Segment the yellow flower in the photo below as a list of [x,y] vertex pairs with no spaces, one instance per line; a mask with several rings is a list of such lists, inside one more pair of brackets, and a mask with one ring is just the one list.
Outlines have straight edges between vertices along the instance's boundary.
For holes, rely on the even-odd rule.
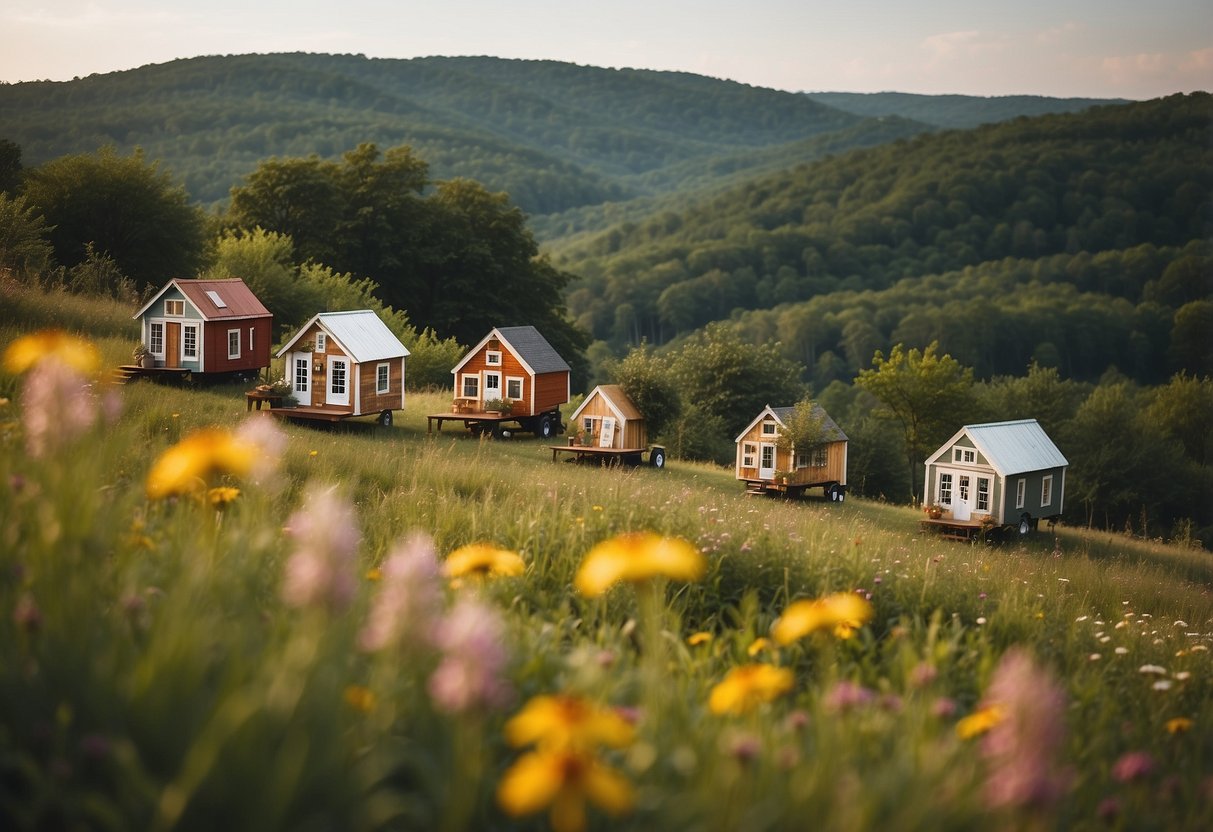
[[6,371],[15,374],[23,373],[44,359],[53,358],[82,374],[91,374],[100,367],[100,358],[95,348],[90,342],[62,331],[53,329],[40,331],[20,338],[10,344],[4,354],[3,364]]
[[313,449],[309,451],[309,457],[315,457],[318,455],[318,451]]
[[364,686],[358,685],[350,685],[345,688],[343,692],[343,698],[346,704],[357,711],[364,713],[369,713],[375,706],[376,702],[376,698],[373,692]]
[[582,832],[587,826],[586,807],[587,800],[614,817],[630,812],[635,803],[634,789],[629,781],[614,770],[601,764],[593,755],[573,750],[540,750],[522,756],[503,775],[497,790],[497,802],[507,814],[516,817],[532,814],[550,806],[549,819],[553,832]]
[[1176,717],[1167,721],[1165,725],[1167,732],[1174,735],[1187,732],[1193,727],[1194,723],[1190,718],[1182,717]]
[[540,747],[557,749],[578,748],[591,749],[600,745],[615,748],[625,747],[634,740],[635,732],[633,726],[612,709],[603,708],[580,697],[541,695],[532,698],[504,727],[505,737],[512,746],[519,747],[534,743]]
[[845,639],[850,637],[855,629],[871,619],[873,612],[870,603],[854,593],[836,593],[820,599],[797,601],[790,605],[772,627],[772,635],[779,644],[786,645],[821,629],[832,628],[835,636]]
[[655,577],[665,577],[681,580],[698,580],[706,569],[703,555],[688,542],[679,538],[663,537],[651,532],[639,532],[622,534],[604,541],[592,548],[581,565],[575,579],[576,589],[587,597],[595,597],[605,593],[616,581],[642,582]]
[[789,692],[793,688],[794,678],[791,670],[766,664],[751,664],[733,668],[722,681],[712,688],[709,698],[709,709],[715,714],[742,714],[761,704],[769,702]]
[[233,487],[213,487],[207,493],[207,501],[214,507],[220,508],[234,501],[240,494],[240,489]]
[[1000,706],[995,704],[982,707],[963,719],[959,720],[956,726],[956,732],[959,738],[966,740],[982,735],[1001,722],[1005,717],[1004,709]]
[[701,631],[691,634],[687,639],[688,646],[696,646],[710,642],[714,638],[711,632]]
[[364,576],[366,580],[373,582],[379,582],[382,578],[382,570],[378,567],[372,567],[365,572]]
[[444,574],[452,578],[458,578],[472,576],[514,576],[522,574],[525,568],[525,563],[517,553],[485,543],[475,543],[458,548],[448,555],[443,568]]
[[209,428],[195,432],[162,453],[153,465],[146,481],[146,491],[149,498],[156,499],[197,491],[205,487],[208,478],[216,474],[247,475],[256,460],[257,452],[253,446],[218,428]]
[[764,637],[758,637],[747,649],[747,654],[752,657],[765,650],[771,649],[772,645],[770,641]]

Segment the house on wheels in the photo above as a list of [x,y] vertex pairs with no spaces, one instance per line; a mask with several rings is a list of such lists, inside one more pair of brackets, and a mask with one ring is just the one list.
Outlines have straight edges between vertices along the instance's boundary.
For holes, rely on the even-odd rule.
[[1063,513],[1065,474],[1069,462],[1035,419],[966,425],[927,459],[925,464],[924,501],[932,516],[923,524],[934,524],[960,536],[970,536],[967,530],[977,527],[1013,528],[1023,535],[1034,529],[1040,519],[1054,520]]
[[572,414],[570,422],[578,435],[571,437],[568,447],[552,446],[554,460],[561,453],[566,453],[577,459],[597,459],[603,462],[618,462],[626,464],[640,464],[647,450],[649,464],[657,468],[664,468],[666,449],[659,445],[649,445],[645,418],[633,401],[619,385],[608,384],[595,387]]
[[503,426],[513,423],[541,438],[550,438],[564,430],[559,407],[570,399],[570,367],[534,326],[494,327],[453,369],[454,393],[451,412],[427,416],[431,429],[436,420],[440,431],[444,421],[461,421],[475,433],[503,434]]
[[173,279],[132,317],[140,321],[142,344],[150,358],[144,358],[142,369],[152,374],[241,374],[254,375],[270,365],[270,349],[272,337],[272,315],[241,279],[232,278],[219,280]]
[[298,407],[272,409],[275,415],[294,420],[339,421],[346,418],[377,414],[380,425],[391,426],[393,419],[391,412],[405,408],[405,361],[410,352],[372,309],[319,313],[304,325],[277,353],[277,357],[285,357],[285,372]]
[[800,496],[810,488],[820,488],[827,499],[838,502],[844,499],[847,483],[847,436],[819,404],[813,403],[811,417],[819,424],[822,440],[807,447],[799,447],[779,440],[782,435],[788,432],[795,407],[772,407],[768,404],[736,438],[736,479],[746,483],[748,493]]

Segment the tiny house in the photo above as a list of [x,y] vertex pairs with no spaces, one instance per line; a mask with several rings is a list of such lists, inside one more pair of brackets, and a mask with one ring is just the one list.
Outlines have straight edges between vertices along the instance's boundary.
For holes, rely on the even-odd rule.
[[217,280],[172,279],[132,317],[140,321],[142,344],[151,356],[155,369],[203,374],[240,373],[254,374],[270,365],[270,346],[272,335],[272,315],[242,280],[233,278]]
[[586,446],[618,449],[644,449],[647,445],[647,432],[644,418],[636,406],[619,385],[599,385],[590,392],[571,416],[570,421]]
[[1063,513],[1065,476],[1068,461],[1035,419],[1022,420],[964,426],[925,461],[924,500],[928,507],[934,506],[941,515],[937,520],[945,524],[988,524],[998,527],[1016,527],[1022,534],[1034,529],[1040,519],[1055,519]]
[[780,436],[788,430],[788,421],[795,411],[795,407],[772,407],[768,404],[736,438],[736,479],[746,483],[750,493],[780,493],[798,497],[810,488],[820,488],[827,499],[839,501],[846,497],[848,437],[821,406],[814,402],[812,413],[821,426],[823,441],[808,447],[799,448],[780,442]]
[[410,353],[373,310],[318,313],[278,350],[277,357],[285,357],[285,371],[298,407],[274,410],[275,414],[288,418],[324,419],[333,420],[378,413],[380,424],[391,426],[393,411],[405,408],[405,359]]
[[[502,420],[517,422],[521,427],[542,438],[549,438],[563,429],[559,407],[570,399],[570,367],[534,326],[494,327],[452,370],[454,381],[454,396],[451,414],[438,414],[435,419],[450,419],[462,420],[472,428],[491,423],[495,432]],[[507,403],[508,411],[489,416],[487,406],[499,401]]]

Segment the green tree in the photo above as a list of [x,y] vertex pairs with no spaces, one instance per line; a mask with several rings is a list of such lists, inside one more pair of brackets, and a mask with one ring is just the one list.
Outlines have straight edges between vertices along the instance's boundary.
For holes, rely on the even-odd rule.
[[15,195],[20,184],[23,168],[21,160],[22,152],[20,145],[6,139],[0,139],[0,194],[6,193],[10,195]]
[[790,451],[794,449],[802,452],[816,447],[831,439],[826,411],[807,397],[795,404],[791,413],[783,419],[785,427],[781,430],[776,443],[781,450]]
[[913,349],[906,352],[901,344],[895,345],[887,358],[879,350],[875,354],[872,368],[860,371],[855,383],[882,403],[874,415],[900,425],[903,436],[912,498],[918,500],[922,466],[928,453],[932,452],[956,430],[970,420],[974,406],[972,369],[962,366],[949,355],[937,355],[938,343],[934,341],[923,350]]
[[46,224],[45,218],[39,210],[29,204],[25,196],[10,197],[7,193],[0,193],[0,271],[7,271],[17,278],[40,278],[53,262],[54,252],[47,238],[51,230]]
[[655,439],[663,434],[681,415],[682,403],[677,387],[673,382],[668,362],[657,356],[648,344],[642,344],[630,351],[626,357],[611,368],[611,376],[644,415],[649,436]]
[[276,330],[282,334],[290,333],[318,311],[326,311],[320,287],[299,281],[293,242],[289,236],[257,227],[250,231],[232,230],[222,232],[215,244],[214,263],[198,276],[212,279],[241,278],[273,315]]
[[1207,376],[1200,378],[1181,373],[1174,376],[1167,384],[1154,389],[1149,394],[1151,400],[1146,410],[1146,417],[1150,423],[1158,425],[1168,436],[1181,442],[1188,457],[1199,465],[1206,466],[1213,464],[1213,379]]
[[1210,333],[1213,333],[1213,300],[1197,300],[1186,304],[1177,310],[1174,317],[1169,350],[1169,357],[1175,369],[1203,376],[1213,374],[1213,349],[1210,345]]
[[1061,379],[1056,367],[1043,367],[1034,362],[1029,367],[1027,377],[1001,376],[977,386],[975,391],[984,418],[996,421],[1032,418],[1037,420],[1048,434],[1054,435],[1071,420],[1089,392],[1090,385],[1083,385],[1073,381]]
[[96,251],[112,258],[124,274],[133,279],[139,289],[161,285],[170,278],[192,275],[204,259],[205,223],[200,210],[189,202],[184,190],[154,163],[146,163],[141,150],[123,158],[109,146],[96,153],[64,156],[32,169],[26,174],[24,190],[30,204],[42,212],[51,226],[50,240],[59,263],[69,268],[87,259],[90,242]]

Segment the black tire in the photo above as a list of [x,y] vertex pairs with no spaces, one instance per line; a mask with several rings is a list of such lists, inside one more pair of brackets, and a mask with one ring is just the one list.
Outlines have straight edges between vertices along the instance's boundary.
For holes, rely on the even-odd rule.
[[553,425],[552,418],[549,414],[545,414],[537,418],[533,432],[536,437],[542,439],[551,439],[555,434],[555,426]]
[[1020,520],[1018,527],[1018,534],[1021,536],[1026,536],[1032,531],[1033,527],[1030,517],[1025,514]]
[[659,469],[664,469],[666,460],[665,455],[665,450],[662,448],[654,448],[650,453],[649,460],[652,467]]
[[379,415],[377,421],[380,426],[387,427],[391,427],[393,423],[393,415],[391,410],[384,410]]

